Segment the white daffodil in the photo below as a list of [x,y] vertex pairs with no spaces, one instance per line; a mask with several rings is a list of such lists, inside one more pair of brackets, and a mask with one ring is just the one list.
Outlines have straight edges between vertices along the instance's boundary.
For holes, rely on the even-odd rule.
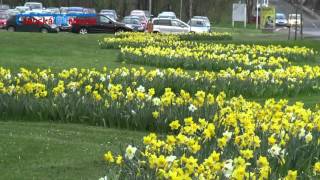
[[190,104],[190,106],[188,108],[189,111],[192,112],[196,111],[197,110],[196,106],[195,106],[192,104]]
[[268,148],[268,151],[271,155],[273,157],[279,156],[281,152],[281,147],[278,145],[277,144],[273,145],[269,150]]
[[135,155],[137,148],[130,145],[128,145],[128,147],[126,149],[125,158],[129,159],[129,160],[133,159],[133,158]]
[[138,92],[140,92],[144,93],[145,91],[145,86],[144,88],[141,84],[137,89]]

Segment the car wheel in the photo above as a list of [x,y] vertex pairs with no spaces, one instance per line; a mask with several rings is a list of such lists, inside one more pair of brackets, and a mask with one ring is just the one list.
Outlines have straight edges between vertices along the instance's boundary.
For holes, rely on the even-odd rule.
[[15,32],[15,27],[11,26],[7,28],[7,31],[11,32]]
[[44,28],[41,28],[40,32],[45,34],[48,33],[48,29]]
[[86,28],[82,28],[78,31],[80,32],[78,33],[83,35],[88,33],[88,30]]

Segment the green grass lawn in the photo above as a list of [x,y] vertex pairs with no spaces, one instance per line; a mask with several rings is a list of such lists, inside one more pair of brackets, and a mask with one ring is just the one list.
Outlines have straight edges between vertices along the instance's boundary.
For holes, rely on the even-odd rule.
[[52,179],[56,180],[61,179],[75,180],[86,179],[96,179],[106,175],[106,165],[103,160],[103,155],[106,150],[111,150],[115,152],[119,152],[121,146],[125,146],[129,143],[141,143],[140,139],[145,134],[121,130],[108,129],[99,127],[91,127],[80,125],[43,123],[19,122],[0,122],[0,179],[10,180],[13,179],[39,179],[43,180]]
[[25,67],[30,69],[43,68],[47,68],[49,67],[55,70],[59,70],[72,67],[99,68],[103,66],[107,66],[111,68],[118,66],[117,60],[117,52],[114,50],[100,50],[98,43],[105,35],[89,35],[83,36],[76,34],[66,33],[52,34],[30,33],[10,33],[2,31],[0,33],[0,66],[3,66],[7,68],[16,69],[20,67]]
[[[119,150],[120,144],[125,144],[140,140],[143,135],[143,133],[84,126],[83,125],[61,124],[10,121],[8,122],[0,122],[0,179],[96,179],[104,175],[105,167],[102,158],[103,153],[108,149],[115,151]],[[15,71],[22,67],[34,70],[38,68],[51,68],[56,71],[72,67],[85,68],[101,68],[105,66],[112,68],[123,66],[128,66],[117,61],[117,56],[118,50],[110,50],[100,49],[98,45],[98,41],[107,35],[87,35],[83,36],[76,34],[67,33],[51,34],[29,33],[9,33],[4,31],[0,31],[0,66],[11,69]],[[300,41],[285,41],[286,35],[281,33],[269,34],[263,34],[253,29],[246,31],[240,30],[232,30],[235,34],[232,43],[259,44],[277,44],[291,46],[297,45],[310,47],[320,51],[319,41],[310,40]],[[320,98],[320,94],[310,95],[302,95],[293,98],[289,98],[291,103],[297,101],[301,101],[311,107],[318,103]],[[303,59],[299,65],[305,64],[316,65],[320,64],[319,59],[313,63]],[[216,31],[231,31],[230,29],[220,28]],[[263,97],[262,99],[252,99],[260,102],[264,101]]]

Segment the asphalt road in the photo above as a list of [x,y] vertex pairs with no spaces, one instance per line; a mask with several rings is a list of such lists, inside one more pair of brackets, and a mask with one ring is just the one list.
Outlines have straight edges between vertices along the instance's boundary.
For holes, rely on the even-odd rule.
[[[312,16],[307,13],[303,13],[304,33],[305,36],[320,37],[320,18],[313,16]],[[276,8],[276,12],[286,14],[288,18],[289,13],[290,14],[294,14],[295,13],[295,9],[294,6],[289,3],[285,0],[270,0],[271,5],[275,6]]]

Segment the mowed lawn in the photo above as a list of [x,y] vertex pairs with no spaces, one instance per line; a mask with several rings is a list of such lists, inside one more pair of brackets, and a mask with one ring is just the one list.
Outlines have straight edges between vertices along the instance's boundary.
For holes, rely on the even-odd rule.
[[105,35],[90,35],[82,36],[77,34],[67,33],[52,34],[30,33],[11,33],[3,31],[0,31],[0,66],[12,69],[18,69],[19,67],[23,67],[31,69],[40,68],[51,68],[54,70],[59,70],[72,67],[95,68],[100,68],[103,66],[107,66],[111,68],[118,66],[119,63],[116,62],[117,56],[117,52],[114,50],[100,50],[98,43]]
[[97,179],[106,175],[106,165],[103,159],[103,155],[106,150],[110,150],[117,152],[129,143],[141,143],[140,139],[143,137],[144,133],[110,129],[99,127],[89,127],[85,125],[58,124],[26,122],[12,122],[14,121],[4,122],[0,122],[0,180],[27,180],[31,179],[40,180],[45,180],[49,179],[56,180],[72,180]]
[[[97,179],[104,175],[106,167],[102,159],[103,153],[108,149],[115,151],[119,150],[121,145],[124,146],[131,142],[140,143],[142,137],[145,133],[120,130],[108,129],[100,127],[89,127],[85,125],[63,124],[54,124],[47,122],[22,122],[15,120],[0,120],[0,179]],[[117,58],[119,50],[110,50],[100,49],[97,41],[102,39],[107,35],[87,35],[83,36],[76,34],[67,33],[51,34],[29,33],[9,33],[4,31],[0,31],[0,67],[11,68],[14,72],[23,67],[34,70],[38,68],[50,68],[55,71],[74,67],[81,68],[101,68],[105,66],[112,68],[123,66],[132,66],[119,62]],[[244,36],[242,31],[236,31],[234,43],[257,44],[277,44],[291,46],[297,45],[310,47],[320,51],[320,41],[311,40],[292,42],[284,41],[285,35],[278,34],[270,36],[253,32],[248,35]],[[302,101],[308,106],[312,107],[320,101],[320,94],[309,95],[305,94],[297,97],[287,98],[293,103],[296,101]],[[319,65],[319,58],[314,63],[307,60],[301,60],[301,64]],[[254,99],[255,101],[263,102],[264,98]],[[33,119],[29,121],[37,121],[39,120]]]

